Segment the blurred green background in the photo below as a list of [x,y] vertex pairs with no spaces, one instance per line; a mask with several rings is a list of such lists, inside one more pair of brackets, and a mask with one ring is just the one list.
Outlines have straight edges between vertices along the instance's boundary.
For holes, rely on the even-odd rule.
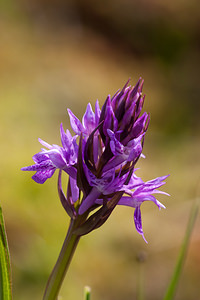
[[[112,95],[131,77],[133,86],[141,75],[145,80],[144,91],[146,95],[145,110],[151,113],[151,121],[143,152],[147,156],[138,163],[138,175],[147,180],[170,173],[167,184],[163,189],[171,194],[171,197],[157,196],[168,209],[160,211],[150,202],[142,205],[143,225],[148,246],[136,232],[133,222],[133,211],[129,208],[120,207],[115,210],[104,226],[81,240],[70,269],[61,291],[63,299],[82,299],[84,284],[92,287],[92,300],[108,300],[137,299],[138,281],[141,266],[137,258],[145,255],[145,261],[142,265],[144,277],[144,292],[147,300],[161,299],[169,281],[184,234],[191,206],[195,198],[199,196],[200,138],[200,123],[199,119],[200,105],[199,95],[200,91],[199,73],[200,63],[200,29],[199,25],[200,13],[198,1],[123,0],[94,1],[90,0],[25,0],[1,0],[0,5],[0,134],[1,138],[0,157],[0,180],[1,186],[0,199],[6,223],[11,254],[13,273],[14,300],[30,300],[41,299],[47,279],[56,260],[66,233],[69,220],[59,202],[56,186],[57,175],[42,186],[31,180],[31,173],[20,172],[20,167],[32,164],[31,156],[40,150],[39,137],[50,143],[60,144],[59,131],[60,122],[69,128],[69,119],[66,112],[68,106],[80,119],[89,100],[94,106],[97,97],[102,105],[108,93]],[[198,218],[192,237],[185,266],[175,299],[190,300],[199,299],[200,261],[200,222]]]

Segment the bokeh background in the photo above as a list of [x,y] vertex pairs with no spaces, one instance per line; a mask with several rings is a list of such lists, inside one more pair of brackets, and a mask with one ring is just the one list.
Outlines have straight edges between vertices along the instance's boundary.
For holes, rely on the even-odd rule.
[[[41,186],[31,180],[31,174],[19,171],[21,167],[32,164],[31,156],[40,150],[39,137],[51,143],[60,144],[59,131],[60,123],[69,128],[69,119],[65,110],[68,106],[80,119],[89,100],[94,106],[97,97],[102,105],[108,93],[112,95],[131,77],[133,86],[141,75],[145,80],[144,91],[146,95],[145,110],[151,113],[151,123],[146,137],[144,151],[147,159],[140,159],[138,175],[147,180],[170,173],[171,175],[163,189],[171,194],[171,198],[160,194],[158,198],[168,209],[160,211],[150,202],[142,205],[143,225],[148,245],[136,232],[133,222],[133,211],[129,208],[120,207],[115,210],[105,225],[81,240],[70,269],[61,291],[63,299],[82,299],[84,284],[92,287],[92,300],[108,300],[137,299],[139,276],[143,275],[144,294],[148,300],[162,299],[174,266],[184,234],[193,201],[199,196],[200,138],[200,116],[200,84],[199,79],[200,57],[200,17],[199,2],[195,0],[166,0],[162,1],[156,0],[57,0],[1,0],[0,5],[0,134],[1,138],[0,157],[0,201],[4,212],[11,254],[13,274],[14,300],[30,300],[41,299],[47,279],[56,260],[66,233],[69,220],[59,202],[56,186],[56,176]],[[193,233],[184,269],[175,299],[190,300],[199,299],[200,264],[200,221],[198,217]]]

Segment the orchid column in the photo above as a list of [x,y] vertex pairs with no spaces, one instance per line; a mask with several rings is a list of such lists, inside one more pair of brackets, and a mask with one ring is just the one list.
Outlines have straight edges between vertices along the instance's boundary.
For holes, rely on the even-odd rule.
[[[144,183],[143,180],[135,175],[135,166],[139,158],[143,156],[142,152],[145,136],[149,122],[149,115],[145,112],[141,114],[144,101],[144,97],[142,94],[143,81],[141,78],[134,87],[129,86],[129,80],[122,89],[117,92],[112,98],[108,96],[101,110],[97,101],[95,105],[95,112],[93,112],[90,102],[87,106],[86,111],[81,121],[68,109],[71,126],[75,134],[73,137],[68,129],[65,133],[62,123],[60,129],[62,147],[55,145],[51,145],[39,139],[40,143],[49,150],[43,149],[33,157],[35,164],[21,169],[25,171],[36,171],[32,178],[38,183],[43,184],[48,178],[52,177],[56,169],[59,169],[58,182],[58,192],[62,205],[71,219],[69,229],[59,257],[50,277],[44,295],[44,300],[53,300],[57,298],[60,287],[77,245],[80,237],[101,226],[109,217],[116,205],[125,205],[134,208],[134,221],[136,229],[142,236],[145,241],[142,225],[140,205],[145,201],[151,201],[155,203],[159,209],[165,207],[152,195],[158,193],[167,194],[156,189],[164,184],[167,176],[160,177]],[[62,172],[68,173],[69,177],[68,185],[66,194],[64,194],[62,187],[61,176]]]

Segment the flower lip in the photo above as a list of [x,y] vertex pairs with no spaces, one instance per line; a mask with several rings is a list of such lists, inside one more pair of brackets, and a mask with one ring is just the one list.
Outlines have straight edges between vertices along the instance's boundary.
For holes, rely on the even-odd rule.
[[56,145],[55,144],[51,145],[39,138],[39,142],[48,149],[47,150],[42,147],[42,151],[38,153],[33,156],[33,160],[36,164],[20,169],[23,171],[36,171],[36,174],[31,178],[36,182],[42,184],[48,179],[52,177],[56,169],[64,170],[67,173],[74,178],[76,178],[76,171],[73,166],[77,160],[77,153],[78,147],[76,144],[76,136],[72,137],[69,131],[64,132],[63,128],[61,123],[60,131],[61,133],[61,140],[63,147]]

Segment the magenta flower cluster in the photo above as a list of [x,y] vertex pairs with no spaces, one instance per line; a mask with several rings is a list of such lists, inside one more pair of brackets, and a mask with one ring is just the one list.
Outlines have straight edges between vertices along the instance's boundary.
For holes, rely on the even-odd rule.
[[[116,205],[122,205],[129,206],[134,208],[134,219],[136,230],[144,237],[142,226],[140,205],[145,201],[151,201],[155,203],[159,209],[165,207],[157,200],[153,194],[159,193],[168,194],[158,190],[164,183],[167,176],[160,177],[144,183],[143,180],[135,175],[135,166],[139,158],[143,156],[142,151],[144,142],[144,138],[149,124],[149,115],[145,112],[141,114],[145,96],[142,95],[143,80],[140,79],[134,87],[129,86],[129,80],[125,86],[112,97],[108,96],[101,110],[98,101],[96,101],[94,113],[90,103],[87,106],[86,111],[81,121],[68,109],[71,126],[75,134],[72,136],[68,129],[65,133],[62,123],[60,127],[61,140],[62,146],[55,145],[51,145],[41,140],[38,141],[45,147],[41,151],[33,156],[35,164],[21,169],[25,171],[36,171],[32,178],[38,183],[42,184],[53,175],[56,169],[59,169],[58,188],[59,195],[63,206],[71,218],[76,218],[84,215],[76,232],[78,234],[83,235],[102,225],[107,219]],[[69,176],[69,180],[66,196],[63,191],[61,181],[61,175],[62,171],[66,172]]]

